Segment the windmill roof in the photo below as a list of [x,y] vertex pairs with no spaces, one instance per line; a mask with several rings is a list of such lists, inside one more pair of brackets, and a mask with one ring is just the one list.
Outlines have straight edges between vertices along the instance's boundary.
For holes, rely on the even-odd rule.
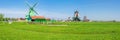
[[32,19],[45,19],[45,17],[43,16],[31,16]]

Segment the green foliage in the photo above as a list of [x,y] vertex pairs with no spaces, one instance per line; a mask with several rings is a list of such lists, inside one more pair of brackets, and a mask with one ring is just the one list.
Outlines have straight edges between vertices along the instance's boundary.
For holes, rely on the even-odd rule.
[[[0,40],[120,40],[120,35],[119,37],[120,33],[120,22],[57,22],[53,24],[29,24],[25,22],[14,22],[11,24],[5,23],[7,22],[3,22],[1,23],[0,21]],[[53,26],[55,25],[69,25],[67,26]],[[52,26],[47,26],[49,25],[54,25]]]
[[10,20],[10,18],[4,18],[4,21],[6,21]]
[[44,19],[35,19],[35,22],[46,22],[48,20]]
[[3,21],[4,19],[4,15],[2,14],[0,14],[0,21]]

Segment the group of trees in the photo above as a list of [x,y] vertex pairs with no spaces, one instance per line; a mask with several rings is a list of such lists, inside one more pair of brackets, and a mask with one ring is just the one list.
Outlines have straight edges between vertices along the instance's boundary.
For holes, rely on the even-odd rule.
[[0,21],[6,21],[11,20],[16,21],[18,19],[14,18],[6,18],[5,19],[4,14],[0,13]]
[[0,21],[3,21],[4,19],[4,15],[2,14],[0,14]]

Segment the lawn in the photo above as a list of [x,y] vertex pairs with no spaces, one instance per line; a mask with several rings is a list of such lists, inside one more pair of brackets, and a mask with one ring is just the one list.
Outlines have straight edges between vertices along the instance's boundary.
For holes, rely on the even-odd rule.
[[50,24],[43,24],[37,23],[31,24],[24,22],[14,22],[11,24],[6,23],[8,22],[0,22],[0,40],[120,40],[120,22],[58,22]]

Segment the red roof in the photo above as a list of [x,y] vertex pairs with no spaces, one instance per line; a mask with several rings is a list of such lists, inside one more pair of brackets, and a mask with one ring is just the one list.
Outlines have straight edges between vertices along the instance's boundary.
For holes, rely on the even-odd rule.
[[45,17],[43,16],[31,16],[32,19],[45,19]]

